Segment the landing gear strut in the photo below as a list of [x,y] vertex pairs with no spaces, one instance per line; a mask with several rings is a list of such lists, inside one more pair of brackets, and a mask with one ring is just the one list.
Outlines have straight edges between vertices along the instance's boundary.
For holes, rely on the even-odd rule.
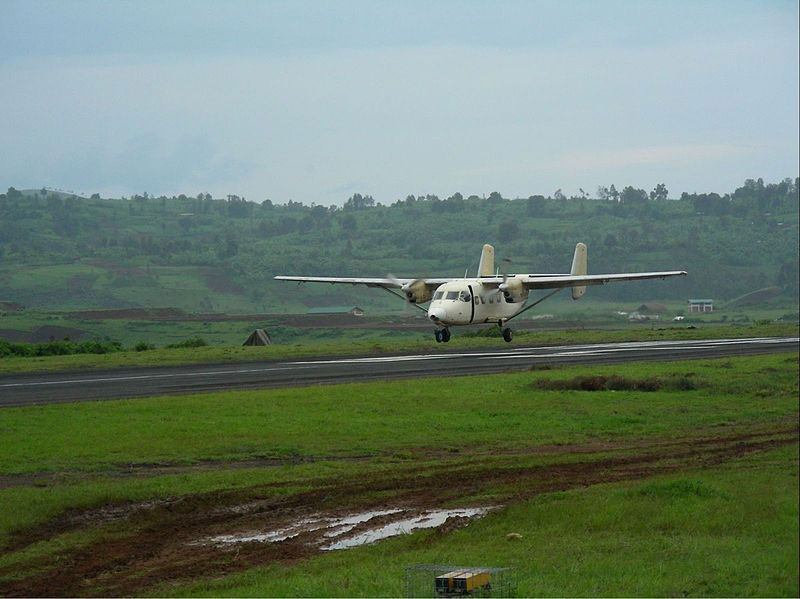
[[443,328],[445,329],[435,329],[434,334],[437,342],[445,342],[445,343],[449,341],[451,336],[449,329]]
[[505,320],[499,320],[497,324],[500,328],[503,339],[507,342],[512,342],[513,334],[511,329],[505,326]]

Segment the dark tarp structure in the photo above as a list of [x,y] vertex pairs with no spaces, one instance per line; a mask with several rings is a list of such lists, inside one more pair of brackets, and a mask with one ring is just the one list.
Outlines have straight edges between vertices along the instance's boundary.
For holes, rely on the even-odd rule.
[[255,329],[246,340],[243,345],[246,346],[256,346],[271,345],[271,340],[269,334],[263,329]]

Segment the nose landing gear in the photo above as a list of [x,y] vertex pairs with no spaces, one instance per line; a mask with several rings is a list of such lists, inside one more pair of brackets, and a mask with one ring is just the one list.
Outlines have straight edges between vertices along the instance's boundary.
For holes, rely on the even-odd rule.
[[449,341],[451,336],[449,329],[443,328],[445,329],[435,329],[434,334],[437,342],[445,342],[445,343]]

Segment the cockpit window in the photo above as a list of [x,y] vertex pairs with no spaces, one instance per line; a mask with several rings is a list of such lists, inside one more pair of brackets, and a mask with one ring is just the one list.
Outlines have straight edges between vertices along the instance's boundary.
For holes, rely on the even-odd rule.
[[433,298],[435,300],[439,300],[443,297],[444,293],[440,291],[436,291]]
[[465,302],[469,302],[471,299],[470,294],[466,291],[461,291],[459,297],[460,300]]
[[447,292],[446,297],[447,300],[456,300],[458,297],[459,293],[454,291],[450,291],[452,292]]

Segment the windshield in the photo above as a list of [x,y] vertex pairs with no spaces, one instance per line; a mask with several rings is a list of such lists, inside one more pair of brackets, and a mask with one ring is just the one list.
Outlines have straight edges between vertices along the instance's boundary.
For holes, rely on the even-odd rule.
[[446,297],[447,300],[456,300],[458,297],[459,293],[454,291],[450,292],[447,292]]
[[437,291],[434,295],[433,299],[435,300],[439,300],[443,297],[444,293],[440,291]]

